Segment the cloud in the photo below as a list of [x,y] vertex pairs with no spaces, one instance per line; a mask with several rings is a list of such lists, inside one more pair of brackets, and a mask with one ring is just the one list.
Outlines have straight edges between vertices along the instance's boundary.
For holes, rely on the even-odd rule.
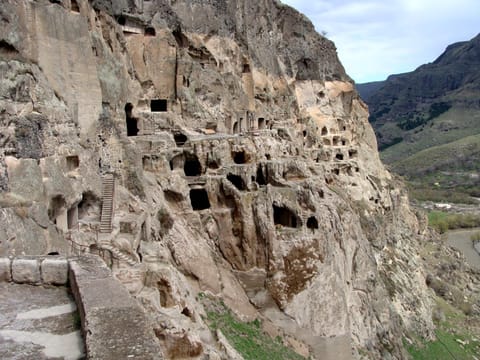
[[348,74],[358,82],[381,80],[391,74],[411,71],[422,64],[434,61],[450,43],[472,39],[480,30],[477,24],[480,11],[480,0],[389,0],[332,0],[328,1],[294,0],[281,0],[302,12],[311,19],[318,31],[327,31],[327,37],[334,41],[337,47],[340,59],[345,67]]

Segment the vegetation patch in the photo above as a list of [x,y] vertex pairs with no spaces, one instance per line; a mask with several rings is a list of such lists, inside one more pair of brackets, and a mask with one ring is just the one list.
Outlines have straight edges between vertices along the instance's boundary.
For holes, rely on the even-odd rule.
[[437,300],[437,311],[440,311],[444,316],[444,320],[436,322],[437,328],[435,331],[436,339],[432,341],[427,341],[423,339],[413,336],[411,341],[404,340],[404,346],[414,360],[461,360],[474,359],[480,352],[480,341],[477,336],[471,333],[463,326],[467,318],[464,314],[438,297]]
[[280,336],[273,339],[267,334],[262,331],[261,321],[257,319],[251,322],[241,322],[223,302],[209,298],[200,293],[198,297],[202,301],[207,313],[206,319],[204,319],[212,331],[220,330],[236,351],[246,360],[299,360],[306,359],[284,345]]
[[457,229],[462,228],[474,228],[480,226],[480,216],[472,214],[455,214],[446,212],[438,211],[432,211],[428,213],[428,219],[429,225],[435,229],[440,233],[443,233],[449,230]]

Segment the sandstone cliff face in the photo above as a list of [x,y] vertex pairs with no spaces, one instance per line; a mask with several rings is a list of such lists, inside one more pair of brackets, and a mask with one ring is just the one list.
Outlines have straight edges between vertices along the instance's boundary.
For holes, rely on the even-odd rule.
[[151,315],[152,323],[168,358],[195,357],[228,358],[202,320],[203,309],[195,297],[198,292],[209,292],[224,299],[225,303],[246,320],[260,317],[272,328],[277,328],[306,355],[316,358],[404,357],[401,341],[402,332],[411,329],[426,335],[431,331],[430,296],[414,244],[426,231],[410,208],[401,184],[385,170],[378,158],[375,136],[367,120],[368,112],[337,58],[333,43],[317,34],[310,22],[294,10],[275,1],[103,1],[69,0],[55,1],[4,1],[0,8],[0,145],[0,254],[30,254],[99,252]]

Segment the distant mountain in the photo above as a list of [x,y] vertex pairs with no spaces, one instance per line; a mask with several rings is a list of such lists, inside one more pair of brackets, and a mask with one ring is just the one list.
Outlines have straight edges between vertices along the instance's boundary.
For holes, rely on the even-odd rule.
[[[433,63],[423,65],[412,72],[390,76],[384,81],[357,85],[357,89],[370,109],[370,121],[376,133],[383,160],[392,166],[393,170],[415,181],[421,177],[430,181],[447,183],[452,187],[462,186],[467,182],[466,190],[476,194],[480,186],[478,175],[480,168],[480,155],[476,146],[458,146],[459,143],[472,143],[464,140],[466,137],[480,134],[480,34],[471,40],[450,45]],[[435,151],[435,146],[442,150],[443,158],[434,160],[434,167],[430,158]],[[451,151],[444,151],[451,146]]]

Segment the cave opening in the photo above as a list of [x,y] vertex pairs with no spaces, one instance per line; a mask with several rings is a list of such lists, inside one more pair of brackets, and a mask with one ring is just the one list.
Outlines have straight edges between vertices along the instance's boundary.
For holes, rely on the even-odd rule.
[[265,129],[266,125],[265,118],[258,118],[258,129],[262,130]]
[[67,171],[69,172],[74,170],[78,168],[79,166],[79,157],[76,155],[71,155],[73,156],[68,156],[66,157]]
[[80,11],[79,5],[78,4],[76,0],[71,0],[71,11],[79,13]]
[[174,135],[174,139],[177,147],[181,147],[184,146],[184,145],[188,139],[186,135],[182,133],[175,133]]
[[352,150],[354,149],[348,151],[348,153],[350,158],[356,158],[358,154],[357,150]]
[[249,73],[251,72],[250,67],[251,66],[247,63],[245,63],[244,65],[243,63],[242,73]]
[[246,186],[244,181],[243,181],[242,177],[234,174],[232,174],[231,173],[227,175],[227,179],[239,190],[242,191],[246,190]]
[[99,199],[93,193],[88,191],[88,192],[83,193],[82,198],[82,199],[78,204],[78,219],[82,220],[95,214],[99,208]]
[[256,175],[256,182],[260,185],[267,185],[266,176],[265,177],[261,166],[262,165],[258,165]]
[[144,35],[147,36],[156,36],[156,31],[154,27],[146,27],[144,31]]
[[235,134],[239,133],[239,127],[238,122],[235,122],[233,126],[233,133]]
[[125,16],[119,16],[117,20],[118,24],[122,26],[125,26],[126,24],[126,20]]
[[282,207],[274,205],[273,203],[274,224],[292,228],[297,228],[299,224],[298,218],[297,217],[294,212],[286,207]]
[[207,191],[204,189],[191,189],[190,192],[190,199],[193,210],[197,211],[206,209],[210,208],[210,204]]
[[328,131],[326,127],[324,126],[321,131],[321,135],[323,136],[328,135]]
[[339,153],[337,153],[335,157],[336,157],[337,160],[343,160],[344,158],[343,154]]
[[247,161],[247,159],[245,151],[241,150],[243,151],[233,151],[232,154],[233,159],[235,164],[245,164]]
[[77,226],[78,222],[78,209],[77,205],[75,205],[67,211],[67,223],[68,229],[71,229]]
[[133,106],[130,102],[125,105],[126,120],[127,132],[127,136],[137,136],[139,131],[138,127],[138,123],[137,119],[132,116]]
[[186,176],[200,176],[202,171],[202,168],[197,156],[195,155],[187,155],[184,165],[184,171]]
[[167,112],[167,99],[152,99],[150,103],[151,112]]
[[318,229],[319,227],[317,219],[313,216],[312,216],[307,219],[307,228],[314,230],[314,229]]

